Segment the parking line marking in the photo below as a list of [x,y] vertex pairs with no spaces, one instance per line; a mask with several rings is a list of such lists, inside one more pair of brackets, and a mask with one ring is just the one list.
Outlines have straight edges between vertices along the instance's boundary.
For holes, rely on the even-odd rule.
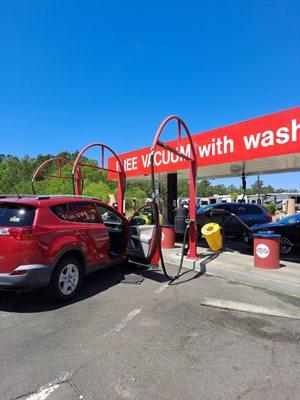
[[43,388],[37,392],[29,396],[26,400],[44,400],[59,387],[59,384],[54,384],[54,385]]
[[155,291],[155,292],[153,293],[158,294],[165,290],[169,285],[168,283],[165,283],[162,285],[156,290]]
[[112,336],[113,336],[120,332],[131,320],[141,312],[141,309],[135,309],[130,312],[118,323],[114,329],[104,334],[103,337]]
[[59,388],[60,384],[61,384],[68,381],[72,375],[72,373],[70,372],[62,372],[56,379],[50,382],[46,385],[41,387],[38,391],[26,397],[26,400],[46,400],[50,394],[52,394],[55,390]]

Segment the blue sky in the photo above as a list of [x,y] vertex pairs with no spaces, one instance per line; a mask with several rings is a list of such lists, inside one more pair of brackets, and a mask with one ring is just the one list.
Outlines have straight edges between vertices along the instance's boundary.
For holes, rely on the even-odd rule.
[[[94,141],[104,142],[120,153],[151,144],[154,132],[163,118],[171,113],[181,115],[194,133],[299,105],[300,82],[299,78],[300,64],[300,1],[249,1],[245,0],[237,1],[130,1],[27,1],[1,0],[0,5],[0,117],[1,153],[36,155],[40,153],[55,153],[61,150],[75,151]],[[265,184],[300,188],[299,173],[262,177]]]

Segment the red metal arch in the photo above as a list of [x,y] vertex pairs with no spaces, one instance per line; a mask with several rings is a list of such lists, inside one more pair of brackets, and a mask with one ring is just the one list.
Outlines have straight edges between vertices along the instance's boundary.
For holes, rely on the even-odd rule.
[[[100,143],[94,143],[89,145],[88,145],[81,150],[74,162],[73,166],[72,175],[76,174],[76,169],[77,171],[78,166],[83,167],[97,168],[97,169],[118,174],[118,197],[117,195],[118,211],[123,213],[124,194],[125,188],[125,182],[126,178],[123,164],[120,159],[114,151],[108,146],[104,144]],[[92,147],[100,147],[101,150],[100,155],[100,165],[93,165],[80,162],[81,159],[84,153]],[[118,169],[114,170],[104,166],[104,153],[105,149],[112,153],[116,159],[118,164]],[[75,180],[75,192],[78,196],[82,194],[82,188],[81,181]]]
[[[189,216],[191,223],[189,237],[189,253],[188,257],[195,259],[197,258],[196,248],[197,243],[196,224],[196,188],[197,166],[196,152],[192,138],[188,128],[184,121],[179,117],[175,115],[171,115],[163,120],[156,132],[154,138],[151,148],[150,157],[150,166],[152,178],[154,180],[155,165],[154,164],[154,158],[156,147],[158,146],[184,159],[190,163],[190,173],[189,196]],[[191,158],[161,141],[160,137],[164,129],[169,122],[174,120],[177,121],[177,137],[180,142],[183,128],[189,140],[191,152]],[[155,192],[151,195],[155,198]]]
[[[35,193],[34,183],[38,177],[50,178],[67,179],[72,179],[71,175],[67,176],[63,176],[62,173],[62,165],[65,164],[69,164],[73,168],[73,164],[69,159],[61,157],[53,157],[43,162],[35,171],[31,181],[33,192]],[[57,163],[57,175],[48,174],[44,174],[42,173],[46,166],[53,163]],[[80,168],[77,168],[75,176],[76,181],[82,182],[81,181],[81,173]]]

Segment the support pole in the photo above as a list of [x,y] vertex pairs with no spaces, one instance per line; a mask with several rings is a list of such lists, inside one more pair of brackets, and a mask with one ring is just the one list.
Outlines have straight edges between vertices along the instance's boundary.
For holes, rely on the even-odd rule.
[[196,184],[197,168],[195,163],[191,163],[190,172],[189,196],[190,222],[191,220],[189,235],[189,249],[188,258],[193,259],[198,259],[197,254],[197,231],[196,208],[196,195],[197,191]]
[[174,212],[177,202],[177,173],[171,173],[167,175],[167,219],[169,224],[174,225],[175,220],[174,216]]

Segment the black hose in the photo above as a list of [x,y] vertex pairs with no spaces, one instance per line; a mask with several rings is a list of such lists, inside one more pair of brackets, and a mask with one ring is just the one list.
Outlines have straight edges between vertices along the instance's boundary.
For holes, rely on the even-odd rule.
[[152,197],[154,213],[154,222],[157,234],[156,238],[159,251],[161,265],[163,272],[165,276],[170,282],[170,283],[179,278],[182,269],[185,249],[186,244],[187,240],[187,233],[190,227],[191,222],[188,223],[185,229],[184,234],[180,263],[179,265],[177,274],[174,277],[169,275],[166,269],[161,244],[161,231],[159,223],[159,210],[158,205],[156,199],[155,186],[154,167],[153,158],[153,154],[151,157],[150,155],[151,175]]
[[242,183],[243,193],[242,197],[238,203],[236,208],[232,214],[232,217],[224,224],[223,225],[224,217],[223,217],[221,226],[224,231],[226,226],[232,219],[234,215],[240,222],[245,225],[237,216],[238,211],[245,198],[246,194],[247,187],[246,186],[246,178],[244,170],[242,173]]
[[[159,250],[160,259],[163,272],[167,279],[171,281],[170,283],[175,280],[179,278],[182,268],[186,243],[188,230],[190,229],[190,224],[195,222],[190,221],[185,228],[183,240],[181,258],[177,274],[173,277],[168,274],[165,266],[161,244],[161,232],[159,224],[159,210],[158,205],[156,199],[155,180],[154,171],[154,155],[152,152],[150,155],[151,185],[152,187],[152,197],[154,213],[154,221],[156,229],[156,237],[157,243]],[[222,228],[223,229],[233,217],[237,218],[241,224],[245,226],[249,231],[250,229],[236,214],[246,194],[246,181],[245,174],[243,171],[242,178],[243,194],[242,198],[237,207],[234,214],[226,210],[222,209],[215,208],[214,211],[222,212],[222,213],[231,215],[231,217],[225,224]],[[211,211],[212,210],[207,210],[205,214]]]
[[154,214],[154,220],[156,235],[157,244],[159,251],[161,266],[164,274],[168,280],[172,281],[174,278],[167,273],[165,265],[164,260],[161,244],[161,232],[159,222],[159,210],[158,205],[156,199],[155,180],[154,171],[154,154],[153,151],[150,155],[150,162],[151,178],[152,198]]
[[[234,217],[243,225],[247,228],[246,229],[250,231],[251,229],[248,225],[243,222],[236,214],[220,208],[214,208],[213,211],[215,211],[230,215],[231,217],[229,221],[227,221],[225,225]],[[211,212],[211,210],[209,210],[205,212],[201,215],[208,214],[206,213]]]
[[187,225],[184,232],[182,248],[181,258],[180,263],[178,269],[177,275],[174,277],[170,283],[179,278],[180,276],[183,264],[185,249],[186,251],[187,233],[190,229],[190,225],[192,222],[190,221]]

